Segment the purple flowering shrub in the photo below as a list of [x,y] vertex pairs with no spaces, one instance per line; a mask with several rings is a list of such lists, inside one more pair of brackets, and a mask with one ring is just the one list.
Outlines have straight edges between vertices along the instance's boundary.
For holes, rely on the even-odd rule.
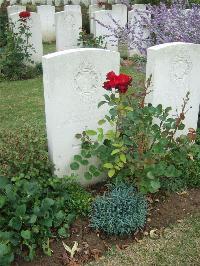
[[149,37],[151,45],[166,43],[179,41],[186,42],[196,43],[200,43],[200,5],[195,5],[190,9],[185,9],[178,5],[173,5],[169,10],[165,4],[161,4],[158,6],[148,6],[148,12],[151,16],[151,20],[149,22],[144,16],[142,20],[147,23],[147,27],[150,32],[150,37]]
[[200,5],[194,5],[189,9],[185,9],[183,4],[173,4],[169,9],[166,4],[161,3],[160,5],[156,6],[147,5],[146,10],[135,10],[135,18],[131,21],[124,27],[121,27],[117,21],[113,17],[114,26],[100,24],[105,27],[109,30],[109,35],[113,36],[117,39],[128,43],[129,50],[138,49],[144,56],[148,47],[155,45],[172,42],[186,42],[200,44]]

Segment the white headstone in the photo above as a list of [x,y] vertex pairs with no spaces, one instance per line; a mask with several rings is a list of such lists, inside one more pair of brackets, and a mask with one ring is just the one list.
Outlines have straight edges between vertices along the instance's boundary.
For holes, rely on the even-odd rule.
[[53,5],[53,0],[47,0],[46,3],[48,5]]
[[[73,156],[80,153],[80,141],[75,138],[75,134],[80,133],[86,129],[96,129],[98,126],[97,122],[104,117],[108,110],[106,105],[101,108],[97,108],[98,103],[103,99],[103,95],[107,92],[101,87],[106,78],[106,74],[112,70],[116,73],[119,74],[120,58],[119,53],[101,49],[87,48],[85,49],[72,49],[43,56],[43,77],[45,101],[46,124],[47,130],[49,153],[52,160],[55,166],[55,174],[61,177],[71,174],[70,164],[73,160]],[[84,184],[88,183],[81,174],[79,181]],[[89,181],[94,183],[97,179]]]
[[91,3],[90,0],[81,0],[80,2],[86,6],[88,7]]
[[96,4],[92,5],[89,6],[89,11],[90,27],[90,33],[94,33],[94,18],[93,20],[94,16],[94,12],[102,10],[106,9],[105,8],[105,6],[100,6]]
[[22,0],[19,2],[23,5],[26,5],[28,2],[28,0]]
[[[40,19],[39,15],[37,13],[31,12],[30,18],[27,19],[27,25],[30,29],[31,36],[29,39],[29,43],[33,48],[34,49],[30,49],[31,56],[31,60],[35,63],[41,63],[43,54],[42,35]],[[20,26],[19,17],[19,13],[15,13],[10,15],[10,19],[15,25],[14,30],[17,34],[19,31],[19,24]],[[22,35],[22,39],[26,37]]]
[[80,30],[81,32],[82,24],[82,17],[80,12],[74,11],[63,11],[55,14],[56,28],[56,47],[57,51],[60,51],[68,49],[76,48],[78,45],[77,46]]
[[[108,50],[117,51],[118,49],[118,39],[117,39],[113,30],[116,26],[116,25],[113,20],[113,19],[116,20],[117,19],[115,15],[112,10],[101,10],[103,11],[98,11],[94,12],[94,36],[97,37],[101,36],[105,37],[104,41]],[[102,23],[103,25],[99,24]]]
[[[146,19],[150,19],[146,13],[146,5],[142,4],[136,4],[132,6],[132,10],[128,12],[128,27],[131,28],[129,27],[133,28],[134,32],[134,37],[132,36],[135,40],[140,39],[142,38],[143,40],[148,39],[148,38],[150,34],[149,30],[146,28],[143,22],[141,24],[142,19],[141,16],[144,17],[146,17]],[[134,45],[131,45],[129,53],[130,55],[131,56],[135,54],[139,54],[140,55],[141,53],[135,45],[135,47],[131,47]],[[142,45],[145,50],[147,47],[145,40]],[[135,41],[134,42],[135,44]]]
[[64,7],[64,11],[72,11],[70,10],[75,11],[76,11],[80,13],[81,13],[81,6],[79,5],[65,5]]
[[63,1],[64,5],[80,5],[81,1],[79,0],[65,0]]
[[42,31],[42,38],[44,42],[50,42],[55,41],[55,7],[50,5],[39,5],[41,6],[37,6],[37,13],[39,14],[41,23]]
[[118,24],[122,27],[125,27],[127,23],[127,6],[123,4],[115,4],[117,5],[112,5],[112,9],[117,18],[117,20]]
[[[10,5],[14,5],[17,4],[17,0],[10,0]],[[0,1],[1,2],[2,1],[3,4],[4,0],[3,0]],[[0,4],[1,7],[1,3]]]
[[179,115],[181,112],[181,106],[183,103],[183,99],[188,91],[190,92],[189,101],[187,108],[188,111],[184,122],[186,126],[182,134],[188,134],[188,128],[192,128],[196,129],[197,125],[200,101],[200,45],[198,44],[176,42],[174,43],[168,43],[155,46],[148,48],[147,53],[147,79],[152,75],[150,91],[151,89],[152,91],[148,96],[146,101],[151,103],[155,106],[161,104],[165,107],[172,107],[172,115],[177,115],[176,108]]
[[97,5],[99,1],[97,0],[91,0],[91,5]]
[[61,0],[54,0],[55,7],[56,6],[61,6]]
[[7,9],[8,17],[10,17],[10,15],[16,13],[24,11],[26,11],[26,7],[25,6],[15,5],[11,5],[13,6],[8,6]]

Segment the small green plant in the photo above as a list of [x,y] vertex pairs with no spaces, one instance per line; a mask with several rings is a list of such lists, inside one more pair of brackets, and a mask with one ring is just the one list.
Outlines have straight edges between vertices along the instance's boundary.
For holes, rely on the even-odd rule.
[[78,42],[78,46],[80,46],[84,48],[99,48],[106,49],[105,38],[101,36],[97,37],[94,37],[93,34],[87,34],[84,30],[80,32]]
[[[131,87],[132,78],[123,74],[117,75],[113,72],[107,73],[107,80],[103,86],[111,95],[105,94],[105,100],[100,102],[98,107],[104,104],[108,104],[110,108],[109,113],[101,120],[97,122],[99,126],[97,130],[89,129],[75,136],[82,141],[82,147],[81,154],[74,156],[75,162],[71,164],[71,169],[75,170],[79,169],[79,165],[86,161],[88,165],[87,170],[84,175],[87,180],[106,172],[111,181],[114,179],[133,183],[142,193],[153,193],[159,190],[161,185],[160,178],[176,178],[181,177],[184,173],[181,166],[189,161],[193,164],[192,158],[199,158],[200,151],[199,146],[195,142],[196,134],[194,129],[190,129],[187,136],[181,135],[181,132],[184,128],[184,121],[189,99],[189,92],[183,100],[181,112],[175,118],[170,115],[171,111],[170,107],[164,108],[160,103],[158,106],[146,105],[145,98],[148,93],[150,83],[149,79],[145,88],[138,88]],[[89,157],[97,157],[100,161],[99,165],[90,165]],[[104,124],[107,124],[107,128],[110,127],[110,130],[105,131]]]
[[59,237],[60,238],[69,237],[69,227],[78,215],[87,215],[89,211],[92,198],[90,194],[77,184],[71,183],[68,178],[64,178],[60,179],[55,177],[49,178],[33,178],[29,180],[17,176],[10,179],[4,176],[0,177],[0,266],[8,266],[13,261],[16,254],[17,254],[27,260],[32,260],[35,256],[37,248],[41,248],[46,255],[51,255],[50,239]]
[[4,130],[0,130],[0,175],[12,177],[16,176],[20,176],[29,179],[37,177],[43,178],[47,178],[51,176],[52,172],[53,166],[49,159],[48,155],[47,144],[46,136],[36,127],[25,126],[22,128],[14,131]]
[[102,196],[98,196],[93,203],[92,206],[90,218],[90,226],[95,229],[103,231],[109,235],[127,235],[132,233],[139,229],[143,228],[145,224],[146,220],[147,212],[147,203],[145,199],[142,195],[137,192],[135,188],[129,185],[123,184],[118,184],[120,185],[113,186],[110,191],[106,193]]

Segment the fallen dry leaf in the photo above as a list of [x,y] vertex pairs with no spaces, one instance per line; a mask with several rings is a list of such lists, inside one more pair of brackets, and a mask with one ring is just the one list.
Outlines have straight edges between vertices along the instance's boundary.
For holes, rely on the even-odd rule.
[[150,238],[154,239],[158,239],[160,237],[160,233],[159,233],[158,229],[153,229],[149,232]]

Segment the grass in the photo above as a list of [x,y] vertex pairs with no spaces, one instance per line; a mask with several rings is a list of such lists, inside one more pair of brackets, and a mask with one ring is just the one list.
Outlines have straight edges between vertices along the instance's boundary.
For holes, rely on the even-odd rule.
[[135,265],[140,266],[148,266],[152,265],[159,266],[179,266],[200,265],[200,215],[196,216],[190,217],[180,223],[170,228],[165,229],[164,233],[162,237],[158,239],[151,239],[150,237],[146,237],[138,243],[130,246],[125,250],[120,252],[113,251],[98,262],[92,263],[88,265],[93,266],[119,266],[123,265],[127,266],[131,266]]

